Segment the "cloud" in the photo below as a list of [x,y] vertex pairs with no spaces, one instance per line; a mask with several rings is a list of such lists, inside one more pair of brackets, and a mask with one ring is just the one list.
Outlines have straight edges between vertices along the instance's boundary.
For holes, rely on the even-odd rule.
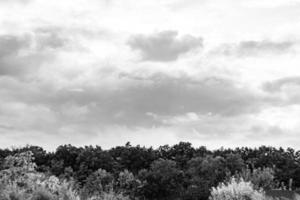
[[177,31],[163,31],[150,35],[135,35],[131,37],[128,43],[130,47],[134,50],[138,50],[141,54],[143,60],[152,61],[160,61],[165,62],[177,60],[179,56],[190,51],[203,46],[203,39],[199,37],[195,37],[190,35],[184,35],[179,37]]
[[25,35],[20,37],[12,35],[1,35],[0,38],[0,58],[3,58],[8,56],[15,55],[21,50],[29,47],[30,44],[28,40],[29,40],[29,36],[27,36]]
[[25,4],[30,2],[31,1],[33,0],[0,0],[0,3],[20,3]]
[[[255,120],[248,117],[260,112],[262,104],[261,99],[247,88],[237,87],[233,81],[217,77],[207,77],[201,78],[184,74],[176,75],[171,75],[163,73],[152,73],[140,75],[136,73],[126,73],[116,70],[112,70],[101,77],[95,74],[99,82],[82,84],[66,85],[57,87],[55,80],[52,84],[42,81],[23,81],[9,77],[0,77],[0,128],[0,133],[12,132],[16,135],[22,135],[26,133],[34,141],[38,141],[37,136],[42,134],[44,138],[51,138],[52,144],[59,144],[56,138],[60,138],[60,141],[70,141],[74,144],[89,144],[93,140],[83,139],[84,137],[95,138],[111,138],[111,144],[118,144],[115,138],[122,138],[122,141],[129,140],[141,142],[140,138],[146,138],[150,141],[154,142],[159,134],[153,134],[157,131],[172,137],[172,141],[188,140],[198,142],[203,140],[212,142],[212,138],[223,138],[227,143],[241,133],[247,132],[250,126],[247,122]],[[106,87],[106,79],[113,80],[115,86]],[[73,140],[71,135],[81,139]],[[113,132],[118,129],[118,133]]]
[[42,49],[42,50],[46,48],[50,48],[54,49],[61,48],[67,45],[68,41],[69,43],[68,39],[63,36],[62,29],[57,27],[41,27],[35,30],[38,48]]
[[[121,144],[128,139],[143,144],[153,144],[175,142],[179,140],[188,140],[195,144],[205,145],[211,144],[217,147],[222,145],[271,144],[275,139],[271,133],[277,133],[279,145],[283,140],[285,133],[295,133],[299,128],[298,123],[300,95],[296,92],[300,89],[297,79],[299,75],[299,57],[295,52],[299,51],[298,40],[298,7],[282,0],[265,0],[257,2],[190,0],[165,0],[160,2],[136,1],[90,1],[88,5],[82,0],[47,1],[23,0],[0,0],[0,78],[0,132],[2,145],[29,143],[54,146],[62,143],[112,145]],[[289,137],[299,142],[299,135]],[[215,51],[212,57],[209,53],[211,49]],[[286,78],[282,80],[276,79],[281,76]],[[264,85],[262,90],[261,84],[267,81]]]
[[264,83],[263,86],[262,86],[265,91],[273,93],[274,92],[280,92],[284,87],[295,86],[300,86],[300,77],[296,76],[297,77],[287,77]]
[[263,143],[267,143],[271,145],[286,144],[285,138],[288,137],[297,139],[297,134],[289,129],[292,125],[286,126],[285,123],[289,122],[289,116],[287,120],[280,120],[282,113],[282,109],[277,109],[277,113],[275,109],[275,114],[280,114],[279,116],[274,116],[279,122],[273,124],[272,121],[269,121],[268,117],[264,118],[266,114],[256,113],[234,116],[224,116],[210,113],[202,114],[191,112],[180,115],[170,116],[161,116],[157,115],[153,116],[161,120],[169,126],[166,126],[174,132],[179,141],[192,141],[198,145],[208,145],[209,147],[218,148],[221,146],[233,147],[242,146],[250,146],[259,145]]
[[300,95],[298,92],[294,92],[300,90],[300,77],[296,76],[291,76],[293,77],[288,77],[282,78],[275,80],[266,82],[262,84],[262,89],[273,97],[277,105],[283,106],[296,105],[300,105]]
[[52,62],[55,56],[58,52],[53,50],[61,49],[67,45],[68,41],[59,35],[59,33],[52,29],[39,29],[32,33],[29,33],[4,35],[0,35],[0,76],[25,77],[33,72],[37,72],[44,62]]
[[258,41],[250,40],[248,41],[243,41],[237,44],[225,44],[219,47],[213,51],[214,53],[221,54],[227,56],[237,56],[239,57],[256,56],[274,55],[283,54],[289,52],[296,44],[296,42],[292,41],[281,41],[277,42],[277,41],[264,40]]
[[1,96],[11,97],[11,101],[22,99],[22,103],[30,106],[39,105],[48,109],[61,123],[82,124],[82,126],[96,126],[121,125],[131,127],[143,127],[162,126],[166,124],[150,115],[149,113],[162,116],[169,116],[180,115],[191,112],[195,112],[201,114],[211,113],[226,116],[235,116],[247,113],[258,112],[261,103],[260,99],[255,96],[251,91],[246,88],[237,88],[232,81],[223,79],[216,77],[209,77],[201,79],[196,79],[187,75],[183,75],[176,77],[161,73],[151,74],[145,77],[133,77],[128,74],[123,73],[115,76],[116,87],[106,87],[104,83],[97,85],[87,85],[69,86],[57,88],[46,83],[28,82],[27,84],[9,79],[1,79],[7,84],[0,91]]
[[28,35],[17,36],[13,35],[1,35],[0,38],[0,75],[10,75],[19,74],[17,75],[24,73],[26,67],[24,63],[23,62],[25,57],[27,57],[26,54],[24,56],[24,51],[28,50],[30,47],[30,36]]
[[186,1],[181,0],[177,0],[173,1],[175,0],[167,2],[166,1],[166,6],[172,10],[176,11],[184,9],[188,9],[189,7],[189,9],[194,6],[196,6],[200,4],[202,7],[203,5],[203,4],[207,3],[207,0],[202,0],[198,1],[192,0],[184,0]]

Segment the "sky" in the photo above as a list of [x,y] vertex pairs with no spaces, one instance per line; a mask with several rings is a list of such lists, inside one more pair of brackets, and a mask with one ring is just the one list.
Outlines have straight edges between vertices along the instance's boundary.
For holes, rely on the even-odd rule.
[[300,0],[122,0],[0,0],[0,147],[23,146],[27,144],[41,146],[48,150],[53,150],[60,144],[85,145],[99,145],[105,148],[123,145],[128,141],[135,145],[149,146],[172,145],[181,141],[190,142],[195,146],[206,146],[211,149],[226,147],[256,146],[265,145],[300,148]]

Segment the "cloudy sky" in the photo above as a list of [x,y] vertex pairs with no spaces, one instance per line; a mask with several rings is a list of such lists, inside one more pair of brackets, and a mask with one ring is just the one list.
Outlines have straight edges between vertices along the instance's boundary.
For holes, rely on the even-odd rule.
[[86,145],[97,144],[105,148],[125,144],[128,140],[134,145],[138,144],[155,147],[165,144],[174,144],[180,141],[189,141],[195,146],[204,145],[209,148],[268,145],[299,148],[300,140],[300,0],[121,0],[0,0],[0,147],[18,146],[27,144],[40,145],[51,151],[61,144]]

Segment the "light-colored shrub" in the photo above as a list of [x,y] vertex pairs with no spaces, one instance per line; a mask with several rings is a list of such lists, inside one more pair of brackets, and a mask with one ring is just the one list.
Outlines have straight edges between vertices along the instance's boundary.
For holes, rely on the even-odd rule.
[[29,196],[23,188],[18,187],[16,183],[8,183],[3,189],[2,187],[0,198],[1,196],[1,200],[24,200],[28,198]]
[[229,182],[220,184],[218,187],[213,187],[211,193],[210,200],[265,200],[265,196],[263,191],[261,190],[255,190],[253,185],[251,182],[247,182],[242,179],[239,180],[235,178],[230,178]]
[[128,200],[130,199],[126,196],[125,196],[121,193],[116,193],[112,190],[108,191],[110,192],[104,192],[100,195],[93,196],[88,199],[89,200]]
[[34,191],[30,200],[54,200],[54,196],[48,191],[43,188],[39,188],[41,189],[38,189]]
[[35,169],[35,163],[33,162],[32,153],[30,152],[24,152],[13,156],[9,156],[5,159],[4,164],[4,170],[0,171],[0,199],[3,200],[80,200],[78,194],[74,189],[74,185],[71,181],[60,180],[54,176],[47,176],[42,173],[38,173]]
[[258,190],[258,189],[263,188],[261,189],[268,190],[274,188],[274,170],[271,168],[265,167],[267,168],[261,168],[253,169],[252,171],[248,168],[244,169],[239,173],[238,173],[234,176],[238,179],[242,178],[243,180],[247,182],[251,182],[253,184],[254,188]]

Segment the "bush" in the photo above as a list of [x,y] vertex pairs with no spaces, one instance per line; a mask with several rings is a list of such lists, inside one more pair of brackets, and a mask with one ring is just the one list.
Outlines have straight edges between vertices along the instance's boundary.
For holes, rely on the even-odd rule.
[[126,195],[132,198],[132,199],[137,195],[139,187],[143,185],[142,184],[140,180],[135,177],[132,173],[127,170],[120,172],[117,180],[117,184],[115,187],[115,188],[117,191],[118,192]]
[[253,169],[252,171],[248,168],[244,169],[239,173],[238,173],[234,176],[238,179],[242,179],[241,178],[247,182],[251,182],[253,184],[254,188],[255,189],[259,190],[261,188],[265,190],[273,189],[275,187],[274,184],[274,170],[271,168],[270,168],[266,167],[268,168],[263,168]]
[[83,195],[88,197],[97,195],[101,195],[102,193],[110,191],[111,188],[112,190],[113,184],[113,175],[108,172],[107,171],[102,169],[98,169],[98,170],[91,174],[87,179],[83,189]]
[[263,191],[261,190],[255,190],[253,185],[251,182],[247,182],[242,179],[238,180],[234,178],[231,178],[229,182],[224,184],[224,183],[221,184],[217,187],[213,187],[211,193],[210,200],[264,200],[266,199]]
[[3,186],[0,192],[0,199],[3,200],[23,200],[27,198],[25,197],[29,197],[28,196],[25,191],[26,190],[22,189],[19,187],[14,183],[10,183],[6,185],[5,186],[4,188]]
[[111,191],[107,193],[104,193],[101,199],[98,200],[128,200],[130,199],[122,194],[117,194],[112,191]]
[[24,198],[22,195],[22,193],[19,193],[15,191],[9,194],[9,200],[23,200]]
[[100,195],[90,197],[88,200],[128,200],[130,199],[126,196],[125,196],[121,193],[116,193],[112,190],[108,191],[110,192],[104,192]]
[[32,196],[31,200],[54,200],[53,195],[48,191],[44,189],[39,189],[35,191]]
[[15,155],[6,157],[3,165],[4,169],[0,171],[0,199],[7,200],[73,200],[79,200],[77,193],[73,188],[72,182],[62,181],[54,176],[47,176],[42,173],[38,173],[35,169],[36,167],[32,157],[32,152],[23,152]]

